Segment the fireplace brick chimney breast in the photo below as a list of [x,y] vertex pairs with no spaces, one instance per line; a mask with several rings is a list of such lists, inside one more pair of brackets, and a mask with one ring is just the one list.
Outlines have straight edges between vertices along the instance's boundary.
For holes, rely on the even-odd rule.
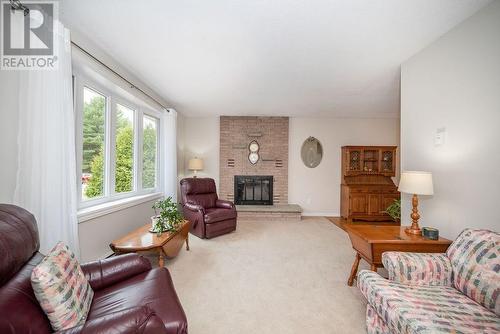
[[[274,180],[273,189],[273,204],[288,204],[288,149],[289,121],[288,117],[262,117],[230,116],[220,116],[220,183],[219,198],[234,201],[234,175],[272,175]],[[259,145],[259,161],[253,165],[248,158],[250,152],[248,146],[255,139]]]

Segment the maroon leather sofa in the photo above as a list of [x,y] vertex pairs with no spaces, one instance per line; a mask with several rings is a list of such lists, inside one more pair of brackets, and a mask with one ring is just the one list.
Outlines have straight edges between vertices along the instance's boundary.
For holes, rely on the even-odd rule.
[[218,199],[215,182],[212,178],[185,178],[180,181],[181,191],[181,198],[184,216],[187,219],[191,222],[191,233],[201,238],[211,238],[225,234],[236,230],[237,220],[237,212],[233,203],[228,201]]
[[[187,334],[187,319],[174,289],[170,275],[166,268],[152,269],[148,260],[135,254],[128,254],[82,265],[82,269],[95,293],[87,320],[83,325],[66,330],[59,333],[148,333]],[[44,257],[39,251],[39,238],[35,218],[27,211],[14,205],[0,204],[0,333],[29,333],[33,334],[53,332],[48,319],[34,296],[30,280],[32,270]]]

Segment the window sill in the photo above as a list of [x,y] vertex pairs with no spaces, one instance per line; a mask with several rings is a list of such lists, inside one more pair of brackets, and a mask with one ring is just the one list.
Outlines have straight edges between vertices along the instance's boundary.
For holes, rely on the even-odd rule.
[[80,209],[77,214],[79,224],[80,223],[99,217],[118,211],[134,206],[150,201],[161,198],[164,195],[161,193],[151,193],[153,194],[140,195],[117,200],[114,201],[96,205],[91,207]]

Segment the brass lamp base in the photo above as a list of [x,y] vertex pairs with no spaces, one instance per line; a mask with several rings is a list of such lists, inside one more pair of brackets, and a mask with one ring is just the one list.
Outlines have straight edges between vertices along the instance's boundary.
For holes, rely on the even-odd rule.
[[417,195],[414,194],[412,198],[412,212],[410,216],[412,220],[412,225],[404,230],[408,234],[415,235],[419,235],[423,234],[418,224],[418,219],[419,221],[420,216],[418,212],[418,199]]
[[405,229],[405,233],[415,235],[420,235],[422,234],[422,230],[417,226],[417,228],[414,228],[413,225],[412,226]]

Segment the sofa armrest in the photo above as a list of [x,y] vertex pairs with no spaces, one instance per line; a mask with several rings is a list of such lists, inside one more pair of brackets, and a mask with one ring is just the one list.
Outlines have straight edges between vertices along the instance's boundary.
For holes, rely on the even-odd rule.
[[121,311],[116,312],[100,317],[92,319],[88,319],[83,325],[78,326],[65,330],[57,332],[59,334],[105,334],[111,333],[122,334],[134,334],[139,333],[146,334],[167,333],[165,326],[160,318],[147,306],[142,306],[138,307],[134,307]]
[[201,212],[204,214],[205,210],[203,206],[191,203],[190,204],[189,202],[184,204],[184,207],[191,211],[196,212],[200,211]]
[[146,271],[151,270],[151,263],[145,258],[136,254],[125,254],[102,260],[86,263],[81,266],[82,270],[89,282],[93,290],[98,290],[114,284]]
[[384,252],[382,255],[382,261],[384,266],[388,271],[390,280],[401,283],[412,285],[451,286],[453,278],[452,272],[452,266],[450,261],[444,253],[421,253],[399,252]]
[[219,208],[229,209],[233,209],[235,208],[234,203],[226,200],[217,199],[216,203],[216,207]]

